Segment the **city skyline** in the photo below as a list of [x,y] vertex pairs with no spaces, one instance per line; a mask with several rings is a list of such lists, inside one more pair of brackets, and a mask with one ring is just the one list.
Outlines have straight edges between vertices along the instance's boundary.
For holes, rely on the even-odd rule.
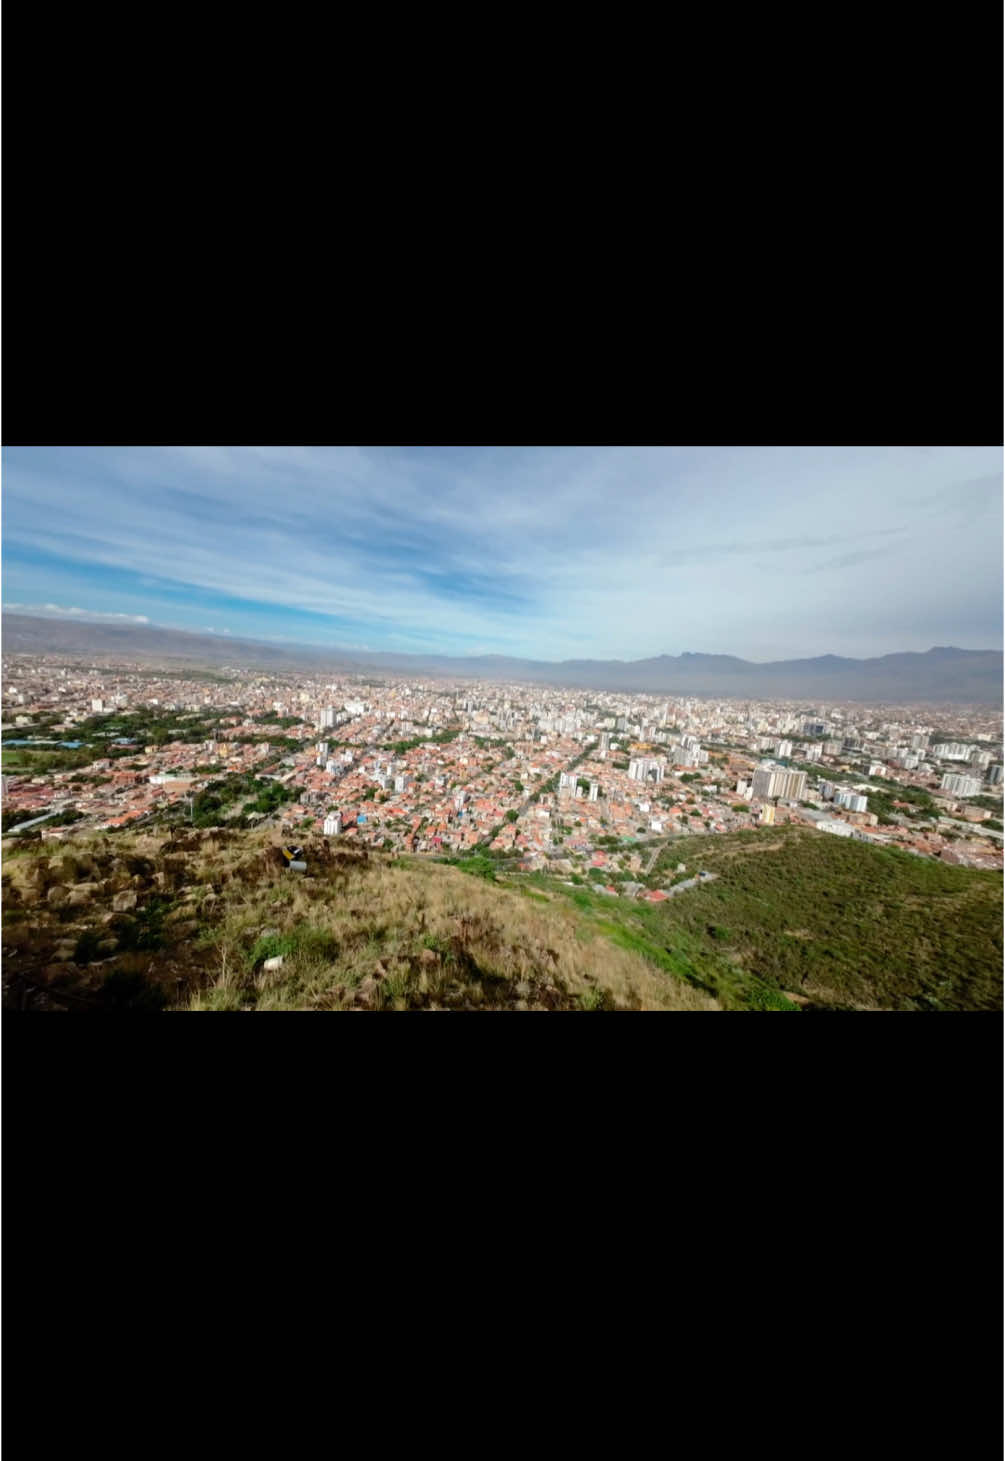
[[3,542],[5,610],[356,650],[459,655],[500,654],[544,660],[587,658],[630,660],[685,651],[734,655],[756,662],[830,654],[861,658],[948,645],[982,650],[1002,648],[1001,448],[491,448],[94,447],[4,449]]

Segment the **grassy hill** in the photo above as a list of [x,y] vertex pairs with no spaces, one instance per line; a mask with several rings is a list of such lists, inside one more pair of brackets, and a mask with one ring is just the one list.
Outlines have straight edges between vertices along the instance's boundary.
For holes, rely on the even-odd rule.
[[[888,1009],[921,1010],[1001,1009],[1002,994],[1002,878],[791,826],[677,842],[663,853],[665,876],[683,858],[689,875],[704,869],[718,878],[661,904],[636,903],[476,856],[451,866],[419,858],[397,858],[322,838],[306,845],[307,877],[286,870],[273,831],[187,830],[78,839],[62,844],[5,845],[3,872],[4,1003],[15,1008],[101,1010],[460,1009]],[[266,972],[264,961],[282,955],[282,967]]]
[[[4,848],[3,998],[7,1007],[86,1010],[501,1009],[712,1009],[718,1006],[706,992],[673,978],[637,954],[603,939],[583,939],[577,909],[521,890],[497,887],[455,868],[417,859],[405,862],[321,838],[305,845],[308,875],[291,874],[283,862],[274,832],[193,831],[168,836],[133,834]],[[282,967],[266,972],[264,962],[280,954]]]
[[658,911],[667,925],[724,954],[733,972],[721,983],[710,977],[707,984],[728,1006],[752,973],[774,988],[793,991],[820,1008],[921,1009],[1001,1009],[1002,999],[1002,874],[974,871],[855,841],[827,836],[796,825],[703,839],[684,854],[678,846],[660,856],[664,869],[686,855],[689,874],[703,869],[718,874],[716,880],[679,897]]

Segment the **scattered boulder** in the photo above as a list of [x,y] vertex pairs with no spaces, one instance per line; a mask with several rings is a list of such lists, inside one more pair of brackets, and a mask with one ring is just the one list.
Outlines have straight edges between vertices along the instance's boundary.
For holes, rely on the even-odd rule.
[[65,963],[72,960],[76,949],[76,940],[71,941],[65,941],[58,944],[54,952],[53,957],[54,961],[58,963]]
[[428,948],[424,948],[420,950],[418,955],[420,964],[426,967],[432,967],[440,964],[440,955],[437,951]]
[[125,912],[135,908],[137,905],[137,895],[135,891],[127,890],[119,893],[112,899],[112,909],[116,912]]
[[66,903],[68,899],[68,894],[66,889],[61,885],[57,884],[48,889],[46,896],[46,902],[51,906],[60,906]]
[[284,955],[278,955],[265,960],[263,967],[264,971],[269,972],[280,969],[284,964]]
[[109,937],[99,941],[97,947],[100,954],[109,955],[117,951],[119,947],[119,940],[113,937]]
[[67,895],[67,904],[72,907],[82,906],[91,902],[99,891],[99,885],[95,884],[81,883],[69,889]]

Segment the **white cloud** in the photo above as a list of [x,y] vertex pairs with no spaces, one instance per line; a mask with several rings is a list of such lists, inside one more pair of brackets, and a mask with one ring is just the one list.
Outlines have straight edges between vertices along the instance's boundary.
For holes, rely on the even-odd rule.
[[3,604],[3,609],[40,617],[78,617],[93,620],[117,620],[140,624],[150,624],[149,616],[107,611],[99,611],[73,606],[62,606],[52,603],[36,604],[8,602]]
[[[221,596],[324,616],[315,629],[279,636],[469,653],[497,652],[546,657],[631,657],[686,649],[741,653],[757,642],[788,643],[792,652],[869,652],[884,624],[864,632],[855,617],[869,607],[917,606],[919,638],[936,616],[944,626],[931,642],[953,642],[953,614],[983,612],[983,600],[1001,596],[1000,534],[994,532],[995,494],[982,486],[966,499],[968,517],[931,519],[925,509],[953,486],[1000,477],[1000,451],[977,449],[770,448],[416,449],[196,447],[76,450],[57,459],[38,451],[7,451],[4,538],[19,549],[133,575],[138,605],[155,602],[166,580],[187,586],[201,613],[237,614]],[[173,617],[180,596],[164,592],[164,617]],[[939,584],[939,601],[929,613],[931,583]],[[978,511],[986,516],[977,534],[972,519]]]

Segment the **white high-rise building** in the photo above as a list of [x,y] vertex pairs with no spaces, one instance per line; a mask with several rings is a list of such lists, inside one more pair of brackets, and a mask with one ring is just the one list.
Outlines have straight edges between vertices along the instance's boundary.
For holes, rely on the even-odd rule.
[[941,789],[955,796],[970,797],[978,795],[981,789],[981,781],[977,778],[960,774],[945,774],[940,783]]
[[752,781],[753,795],[759,798],[771,799],[776,797],[786,800],[799,800],[805,797],[807,773],[802,771],[794,771],[769,765],[756,767]]
[[335,836],[340,834],[342,829],[342,821],[341,812],[330,812],[323,823],[323,832],[325,836]]
[[974,748],[972,745],[954,742],[940,743],[931,748],[931,754],[940,759],[949,760],[958,760],[963,761],[968,760]]
[[665,763],[662,759],[650,757],[640,757],[629,760],[628,778],[638,781],[649,781],[660,782],[664,779]]

